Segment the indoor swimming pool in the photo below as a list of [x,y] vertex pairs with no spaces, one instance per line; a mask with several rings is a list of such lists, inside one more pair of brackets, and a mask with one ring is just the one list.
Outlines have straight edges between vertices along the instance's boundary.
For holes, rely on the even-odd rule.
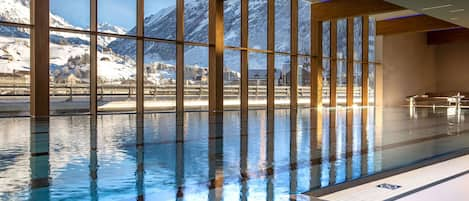
[[214,117],[205,112],[171,113],[157,113],[140,116],[133,114],[121,114],[90,116],[56,116],[45,119],[17,118],[0,118],[2,129],[0,136],[0,200],[111,200],[115,201],[140,200],[226,200],[310,200],[316,191],[347,183],[394,169],[412,165],[428,160],[458,152],[466,152],[469,147],[469,124],[465,123],[467,111],[456,111],[452,108],[420,108],[416,109],[402,108],[357,108],[350,109],[321,109],[277,110],[273,111],[253,110],[244,115],[237,111],[229,111]]

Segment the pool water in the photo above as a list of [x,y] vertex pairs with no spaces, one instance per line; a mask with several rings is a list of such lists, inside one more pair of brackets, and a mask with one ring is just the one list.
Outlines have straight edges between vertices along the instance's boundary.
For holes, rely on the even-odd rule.
[[277,110],[273,111],[253,110],[244,115],[237,111],[229,111],[215,117],[204,112],[146,114],[142,116],[131,114],[100,115],[96,117],[84,116],[57,116],[44,119],[20,118],[0,118],[3,130],[0,134],[0,200],[111,200],[115,201],[140,200],[185,200],[189,201],[204,200],[287,200],[292,197],[301,200],[310,200],[303,193],[312,190],[325,188],[389,170],[414,164],[423,160],[469,148],[469,123],[464,123],[469,113],[465,111],[456,111],[452,108],[423,108],[411,110],[407,108],[361,108],[332,110],[322,109]]

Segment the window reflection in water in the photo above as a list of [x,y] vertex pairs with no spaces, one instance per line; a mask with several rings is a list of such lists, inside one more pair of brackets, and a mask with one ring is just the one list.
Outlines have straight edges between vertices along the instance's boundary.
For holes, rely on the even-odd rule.
[[[386,116],[379,110],[372,108],[356,108],[352,109],[339,109],[303,110],[250,111],[249,115],[242,117],[239,112],[225,112],[222,117],[199,112],[187,113],[147,114],[143,118],[135,115],[103,115],[94,119],[87,116],[55,117],[46,120],[14,121],[2,119],[2,123],[12,125],[8,135],[3,134],[0,146],[4,158],[13,158],[1,162],[0,182],[6,186],[14,186],[12,193],[1,192],[3,196],[13,199],[32,198],[68,199],[74,197],[82,197],[90,200],[120,198],[172,199],[201,200],[237,197],[248,200],[257,199],[281,199],[285,196],[339,184],[421,160],[467,147],[465,134],[451,135],[467,128],[463,123],[453,127],[443,123],[448,121],[446,109],[437,110],[418,108],[419,122],[409,122],[406,109],[388,110]],[[443,122],[436,130],[450,134],[443,136],[439,133],[430,134],[425,130],[411,130],[437,120]],[[19,135],[20,142],[11,143],[8,137],[13,133],[24,133],[28,126],[32,127],[30,137]],[[428,153],[421,149],[430,143],[439,145],[436,153]],[[451,141],[450,145],[440,144],[441,140]],[[396,160],[396,155],[407,155],[403,159]],[[17,170],[23,174],[13,174],[8,170]],[[414,135],[403,137],[405,133],[412,131]],[[440,136],[429,141],[429,135]],[[410,145],[406,141],[421,141]]]

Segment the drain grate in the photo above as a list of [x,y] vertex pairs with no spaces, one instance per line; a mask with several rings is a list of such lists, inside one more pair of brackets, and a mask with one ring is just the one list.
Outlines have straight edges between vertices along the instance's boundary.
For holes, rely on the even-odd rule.
[[381,184],[377,185],[378,188],[381,188],[389,190],[395,190],[401,188],[401,186],[399,185],[390,184],[386,183]]

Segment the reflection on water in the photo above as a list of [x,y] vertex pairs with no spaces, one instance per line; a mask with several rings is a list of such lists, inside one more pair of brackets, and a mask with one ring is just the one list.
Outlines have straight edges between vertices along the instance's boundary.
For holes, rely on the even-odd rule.
[[469,126],[464,123],[465,111],[453,111],[444,109],[420,108],[410,111],[404,108],[355,108],[353,109],[290,110],[235,112],[226,112],[222,115],[211,115],[207,113],[166,113],[138,115],[104,115],[96,117],[80,116],[53,117],[45,119],[13,118],[0,119],[4,131],[0,135],[0,200],[208,200],[285,200],[289,198],[305,199],[301,193],[342,183],[380,172],[412,164],[416,162],[469,147]]

